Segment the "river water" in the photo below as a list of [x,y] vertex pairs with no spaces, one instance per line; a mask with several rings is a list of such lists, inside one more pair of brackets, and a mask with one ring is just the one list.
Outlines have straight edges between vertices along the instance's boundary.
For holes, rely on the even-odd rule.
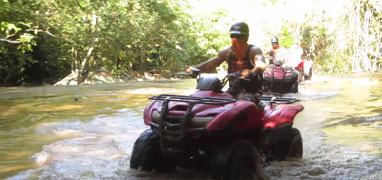
[[[195,80],[180,80],[161,82],[134,82],[123,84],[113,84],[78,86],[54,86],[19,88],[0,88],[0,179],[163,179],[208,179],[210,175],[190,170],[180,170],[175,174],[162,174],[143,172],[129,169],[129,162],[133,144],[139,134],[147,128],[143,123],[143,110],[150,100],[146,99],[152,95],[165,94],[189,94],[193,92],[195,85]],[[300,83],[298,94],[286,94],[285,96],[300,98],[300,103],[306,108],[296,117],[294,126],[300,130],[303,138],[304,148],[304,154],[302,160],[290,159],[283,161],[265,164],[265,170],[271,179],[382,179],[382,74],[377,74],[372,76],[345,78],[333,77],[329,78],[317,77],[310,81]]]

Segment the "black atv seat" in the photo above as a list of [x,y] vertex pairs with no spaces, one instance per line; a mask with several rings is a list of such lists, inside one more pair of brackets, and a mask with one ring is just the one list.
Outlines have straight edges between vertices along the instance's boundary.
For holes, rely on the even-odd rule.
[[203,90],[211,90],[215,92],[221,92],[222,87],[221,82],[218,78],[214,77],[203,77],[198,80],[198,81],[196,89]]

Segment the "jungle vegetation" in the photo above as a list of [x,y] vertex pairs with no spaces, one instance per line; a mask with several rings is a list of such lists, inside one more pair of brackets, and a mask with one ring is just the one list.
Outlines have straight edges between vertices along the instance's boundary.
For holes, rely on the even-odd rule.
[[[228,30],[232,22],[227,20],[227,13],[223,10],[217,10],[199,17],[191,13],[191,8],[186,0],[98,0],[94,1],[86,0],[0,0],[0,85],[7,86],[49,83],[53,83],[73,72],[78,73],[78,82],[81,83],[90,71],[102,67],[109,69],[115,76],[122,77],[128,74],[148,72],[166,75],[171,75],[180,71],[186,66],[202,62],[215,55],[223,47],[229,45]],[[304,22],[283,21],[283,27],[277,32],[283,46],[289,47],[296,38],[301,41],[304,48],[315,62],[317,72],[327,73],[360,72],[374,72],[382,69],[382,4],[375,0],[350,0],[345,8],[348,13],[337,20],[325,17],[321,14],[306,15]],[[328,26],[334,23],[336,28],[329,29]],[[273,0],[271,4],[277,2]]]

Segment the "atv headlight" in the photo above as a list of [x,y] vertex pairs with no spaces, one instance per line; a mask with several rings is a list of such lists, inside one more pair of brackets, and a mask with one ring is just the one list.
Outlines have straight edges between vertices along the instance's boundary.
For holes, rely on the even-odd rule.
[[192,122],[193,125],[200,126],[204,126],[209,122],[212,120],[213,120],[214,117],[210,116],[206,116],[208,117],[196,117],[192,118],[191,122]]
[[160,118],[160,113],[159,112],[154,110],[152,113],[152,121],[157,122],[159,122]]

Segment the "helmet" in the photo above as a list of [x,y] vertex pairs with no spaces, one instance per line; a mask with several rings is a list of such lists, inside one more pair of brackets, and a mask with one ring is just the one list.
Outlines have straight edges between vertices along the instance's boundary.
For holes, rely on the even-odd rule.
[[280,60],[277,60],[273,63],[277,66],[280,66],[284,63]]
[[278,38],[277,37],[273,37],[271,40],[271,43],[277,43],[278,45]]
[[247,36],[248,38],[249,34],[249,28],[247,24],[243,22],[238,22],[234,24],[233,24],[230,29],[230,33],[231,37],[232,35],[236,35]]

